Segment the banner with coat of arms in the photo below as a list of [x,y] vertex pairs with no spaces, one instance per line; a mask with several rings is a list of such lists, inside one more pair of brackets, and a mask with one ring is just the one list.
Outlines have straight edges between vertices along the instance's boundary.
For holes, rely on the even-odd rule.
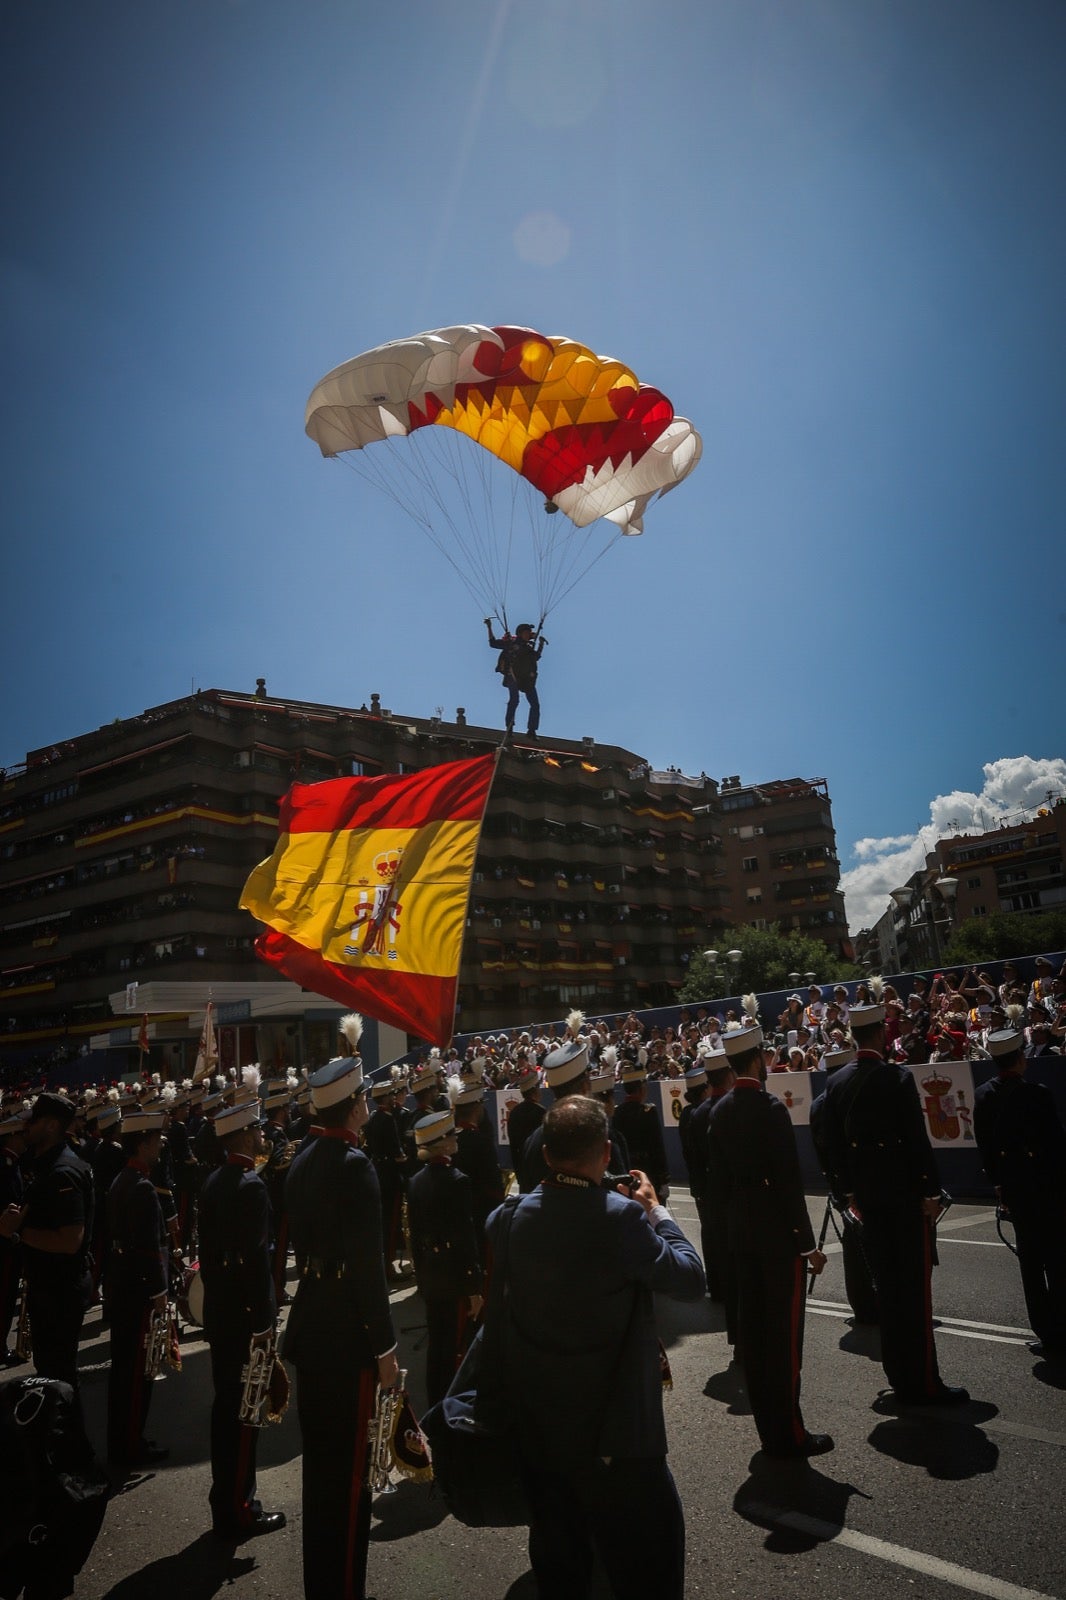
[[808,1126],[810,1121],[810,1109],[814,1093],[809,1073],[804,1072],[768,1072],[766,1079],[766,1089],[785,1105],[794,1126]]
[[970,1062],[952,1060],[920,1064],[911,1068],[917,1087],[931,1143],[938,1147],[963,1146],[974,1143],[972,1116],[974,1101],[974,1084]]

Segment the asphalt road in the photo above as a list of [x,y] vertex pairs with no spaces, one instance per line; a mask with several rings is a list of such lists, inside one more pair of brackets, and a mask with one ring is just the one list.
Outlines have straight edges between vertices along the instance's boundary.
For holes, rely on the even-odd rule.
[[[971,1390],[972,1402],[956,1411],[885,1416],[870,1408],[884,1382],[875,1333],[850,1327],[837,1245],[807,1307],[802,1401],[808,1427],[833,1434],[838,1448],[813,1464],[769,1464],[759,1452],[742,1382],[732,1367],[717,1307],[659,1302],[660,1328],[671,1359],[675,1387],[665,1398],[673,1469],[687,1514],[689,1600],[811,1600],[908,1596],[937,1600],[969,1593],[1003,1600],[1066,1599],[1066,1526],[1062,1513],[1066,1436],[1066,1371],[1032,1357],[1016,1261],[998,1239],[988,1205],[956,1205],[942,1224],[934,1294],[941,1373]],[[286,1511],[287,1530],[237,1547],[219,1544],[207,1530],[209,1367],[206,1345],[186,1335],[183,1371],[157,1381],[148,1433],[172,1450],[166,1468],[136,1479],[112,1499],[101,1535],[75,1590],[80,1600],[205,1600],[223,1591],[234,1600],[300,1596],[300,1439],[294,1411],[261,1436],[259,1486],[264,1507]],[[375,1502],[369,1589],[381,1600],[534,1600],[523,1530],[476,1532],[454,1523],[430,1488],[406,1484]],[[109,1339],[92,1313],[81,1344],[84,1395],[90,1433],[102,1446]],[[416,1411],[421,1398],[421,1305],[413,1289],[394,1294],[394,1312]],[[670,1209],[697,1243],[694,1208],[685,1190],[675,1190]],[[813,1196],[808,1203],[817,1228],[825,1203]]]

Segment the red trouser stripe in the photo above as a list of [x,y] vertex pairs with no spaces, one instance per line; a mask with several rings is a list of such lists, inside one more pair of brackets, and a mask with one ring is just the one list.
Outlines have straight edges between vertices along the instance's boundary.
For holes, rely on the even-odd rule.
[[792,1428],[796,1444],[802,1444],[806,1436],[798,1402],[801,1364],[800,1351],[800,1334],[804,1304],[804,1261],[801,1256],[796,1261],[790,1311],[790,1362],[792,1389]]
[[367,1480],[369,1468],[369,1429],[376,1390],[376,1370],[365,1370],[359,1377],[357,1413],[351,1477],[343,1594],[338,1600],[363,1600],[355,1595],[353,1586],[356,1540],[358,1529],[361,1497],[370,1492]]

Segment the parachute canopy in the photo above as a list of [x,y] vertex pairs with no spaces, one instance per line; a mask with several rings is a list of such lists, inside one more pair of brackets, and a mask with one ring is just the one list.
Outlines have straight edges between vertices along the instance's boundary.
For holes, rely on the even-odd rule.
[[[446,430],[470,441],[532,485],[542,499],[544,512],[561,511],[573,527],[582,530],[603,517],[624,534],[640,534],[647,504],[683,481],[702,454],[699,435],[659,390],[639,383],[632,370],[568,338],[546,336],[526,328],[467,325],[436,330],[386,344],[337,366],[317,384],[307,403],[305,429],[327,457]],[[457,473],[454,454],[430,471],[419,467],[422,484],[416,504],[403,501],[417,520],[441,533],[436,478]],[[576,581],[564,542],[554,530],[547,542],[559,579]],[[487,591],[495,601],[499,574],[489,574]],[[466,531],[446,511],[443,517],[461,537]],[[489,566],[500,564],[500,553],[488,548]],[[490,527],[483,534],[490,544],[502,531]]]

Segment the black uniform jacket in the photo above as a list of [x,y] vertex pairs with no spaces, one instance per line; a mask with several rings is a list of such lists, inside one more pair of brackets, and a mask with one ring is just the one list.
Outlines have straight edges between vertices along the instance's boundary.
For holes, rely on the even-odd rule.
[[114,1295],[150,1299],[166,1291],[168,1254],[165,1226],[158,1196],[147,1167],[139,1162],[128,1162],[117,1175],[108,1191],[107,1210],[111,1244],[111,1291]]
[[354,1136],[315,1127],[291,1165],[286,1191],[291,1240],[302,1277],[289,1314],[282,1354],[298,1368],[328,1363],[339,1358],[367,1367],[395,1347],[381,1243],[381,1205],[378,1181],[372,1162],[354,1143]]
[[1004,1201],[1009,1205],[1012,1199],[1066,1194],[1066,1138],[1052,1093],[1046,1086],[1007,1073],[981,1085],[975,1094],[974,1133],[989,1180],[1001,1190]]
[[209,1339],[234,1335],[245,1341],[254,1333],[263,1333],[274,1327],[276,1304],[270,1257],[270,1207],[267,1189],[258,1175],[240,1162],[229,1161],[209,1174],[200,1197],[199,1222],[199,1262],[203,1280],[205,1331]]
[[786,1107],[753,1080],[743,1080],[715,1103],[709,1122],[708,1198],[726,1218],[728,1248],[735,1253],[751,1250],[793,1256],[813,1251],[816,1244],[807,1209],[792,1124]]
[[455,1298],[480,1293],[481,1269],[472,1208],[472,1185],[467,1175],[451,1164],[432,1162],[417,1172],[410,1181],[408,1191],[409,1220],[412,1251],[419,1292],[426,1298]]
[[940,1194],[941,1184],[929,1140],[915,1081],[909,1068],[891,1065],[871,1054],[860,1052],[858,1059],[834,1073],[827,1084],[821,1126],[826,1173],[833,1192],[841,1197],[853,1194],[859,1209],[907,1207],[920,1198]]

